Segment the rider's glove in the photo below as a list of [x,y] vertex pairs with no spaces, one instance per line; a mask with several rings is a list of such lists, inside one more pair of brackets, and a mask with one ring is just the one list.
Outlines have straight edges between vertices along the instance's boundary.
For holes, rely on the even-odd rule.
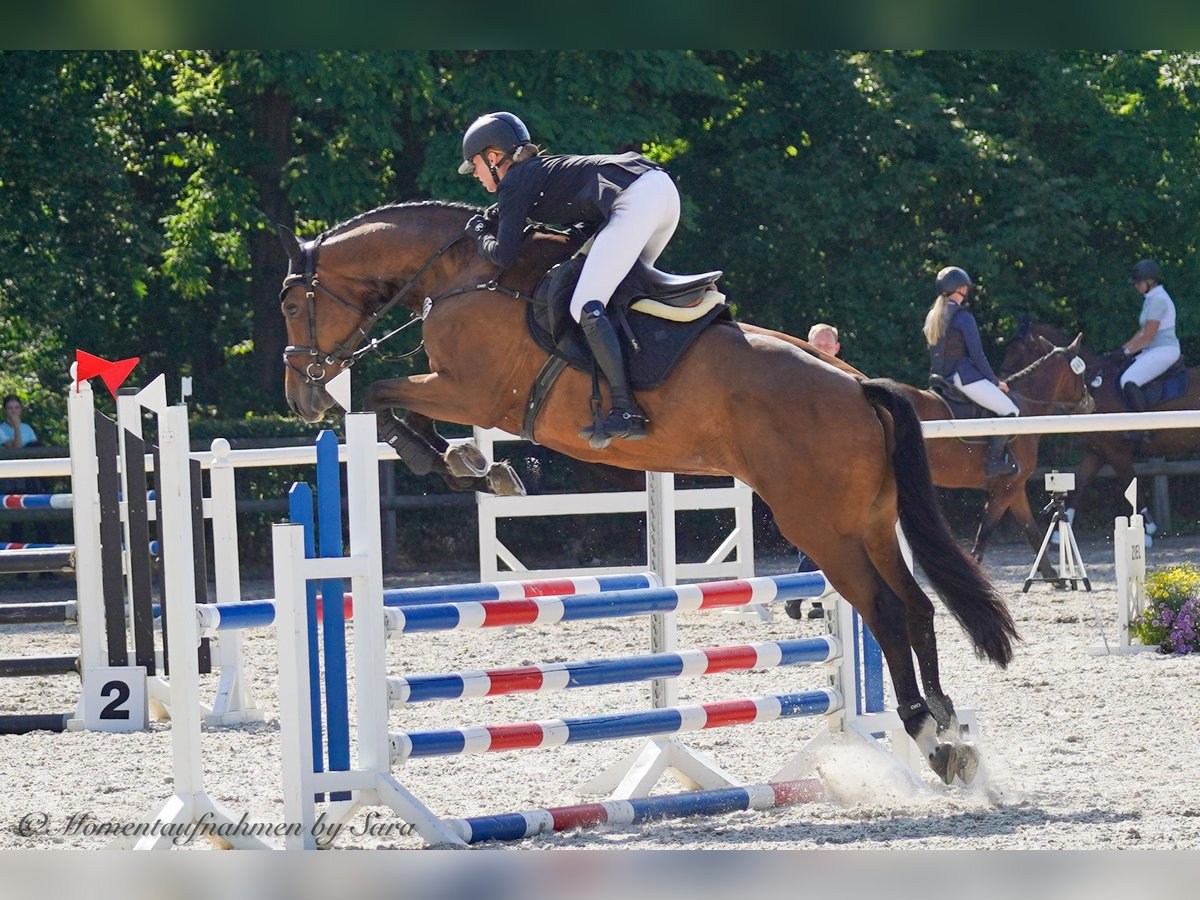
[[483,235],[491,231],[491,226],[485,216],[480,214],[476,214],[469,219],[465,227],[465,231],[470,235],[478,240]]

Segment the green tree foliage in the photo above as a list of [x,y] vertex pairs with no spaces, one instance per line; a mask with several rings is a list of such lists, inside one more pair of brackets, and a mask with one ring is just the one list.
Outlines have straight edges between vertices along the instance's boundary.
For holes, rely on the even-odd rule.
[[[919,332],[937,268],[952,263],[966,267],[978,281],[977,314],[990,345],[1002,340],[1022,312],[1085,332],[1088,342],[1105,350],[1133,332],[1140,301],[1124,280],[1134,260],[1151,255],[1162,261],[1179,308],[1186,355],[1200,350],[1200,311],[1188,296],[1200,277],[1196,252],[1198,56],[1183,53],[708,51],[161,51],[137,53],[4,52],[0,63],[0,348],[7,362],[0,386],[57,397],[74,347],[111,357],[141,355],[141,374],[194,375],[197,399],[214,414],[237,417],[280,409],[282,326],[275,297],[287,262],[274,233],[278,222],[309,235],[383,202],[430,197],[489,202],[476,183],[456,175],[462,129],[477,115],[496,108],[517,111],[551,153],[638,149],[667,164],[684,196],[684,220],[662,263],[675,271],[723,267],[726,287],[742,318],[801,334],[817,319],[840,326],[845,356],[867,372],[921,383],[928,360]],[[423,364],[366,363],[366,376]]]

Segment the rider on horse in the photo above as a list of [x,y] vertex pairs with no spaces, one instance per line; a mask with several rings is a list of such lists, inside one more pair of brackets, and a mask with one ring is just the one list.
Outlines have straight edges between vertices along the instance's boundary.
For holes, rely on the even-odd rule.
[[[975,403],[1001,416],[1019,416],[1019,409],[1007,395],[1008,387],[994,373],[984,354],[977,324],[973,315],[963,306],[974,284],[967,272],[957,266],[942,268],[936,279],[937,297],[927,314],[923,331],[930,349],[932,375],[945,379]],[[1010,436],[997,434],[989,440],[985,473],[988,478],[1018,473],[1018,466],[1006,456],[1005,448]]]
[[[516,262],[528,220],[564,225],[582,223],[597,230],[570,303],[571,316],[579,323],[590,350],[611,388],[611,408],[601,425],[608,437],[636,440],[646,437],[646,416],[633,398],[623,349],[605,309],[615,289],[638,260],[652,266],[675,231],[680,215],[679,194],[669,175],[655,163],[633,152],[619,155],[543,155],[531,139],[526,125],[513,113],[497,112],[478,117],[464,133],[461,174],[473,174],[489,192],[498,194],[498,203],[468,222],[467,229],[476,239],[480,255],[503,269]],[[588,426],[579,435],[591,438],[594,428]]]
[[1176,313],[1173,302],[1162,283],[1163,276],[1160,266],[1152,259],[1143,259],[1134,265],[1129,281],[1144,298],[1143,306],[1139,318],[1139,331],[1111,355],[1119,361],[1135,357],[1120,377],[1121,390],[1130,408],[1139,412],[1147,410],[1147,402],[1141,387],[1165,372],[1180,358],[1181,350],[1175,329]]

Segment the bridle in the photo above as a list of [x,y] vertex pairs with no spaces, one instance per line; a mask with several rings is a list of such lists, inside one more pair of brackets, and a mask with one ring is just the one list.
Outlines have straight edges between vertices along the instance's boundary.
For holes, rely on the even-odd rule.
[[[1087,367],[1080,356],[1074,355],[1070,362],[1071,371],[1081,379],[1083,393],[1080,399],[1073,401],[1062,401],[1042,400],[1010,390],[1011,395],[1032,404],[1046,407],[1049,414],[1089,414],[1095,410],[1095,401],[1089,390],[1085,376]],[[1015,382],[1032,374],[1049,360],[1054,355],[1066,355],[1067,348],[1057,347],[1015,374],[1007,377],[1005,381],[1011,385]]]
[[[299,284],[306,286],[305,299],[309,345],[287,345],[282,353],[285,366],[309,383],[325,384],[331,368],[336,367],[334,374],[352,366],[364,355],[376,349],[383,343],[409,327],[422,321],[423,317],[411,312],[409,320],[382,337],[373,339],[357,349],[350,349],[366,338],[378,322],[399,303],[425,273],[455,244],[465,236],[462,232],[433,252],[411,277],[407,279],[389,299],[372,312],[341,296],[319,280],[316,269],[318,251],[324,236],[301,245],[304,272],[290,273],[285,277],[280,293],[281,305],[289,289]],[[315,294],[318,289],[343,307],[357,314],[360,318],[350,335],[327,352],[317,347]],[[309,360],[303,367],[292,361],[295,356],[304,356]],[[422,345],[399,357],[403,358],[416,354]],[[426,298],[426,312],[436,298]],[[449,292],[463,293],[476,287]]]

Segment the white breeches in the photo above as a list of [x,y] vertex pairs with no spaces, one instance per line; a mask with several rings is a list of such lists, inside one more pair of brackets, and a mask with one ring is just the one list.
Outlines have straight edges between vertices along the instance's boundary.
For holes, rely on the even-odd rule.
[[1137,354],[1135,359],[1121,375],[1120,383],[1122,387],[1127,383],[1132,382],[1140,386],[1144,385],[1164,372],[1180,358],[1180,348],[1168,346],[1147,348]]
[[639,259],[649,266],[655,262],[675,232],[680,216],[680,199],[677,189],[667,172],[652,170],[643,174],[619,195],[613,204],[608,221],[595,236],[572,297],[570,308],[571,316],[578,322],[585,304],[595,299],[607,306],[617,286]]
[[954,385],[973,401],[1000,416],[1019,416],[1019,410],[1013,401],[997,386],[986,380],[982,380],[969,384],[962,384],[960,377],[956,372],[952,379]]

